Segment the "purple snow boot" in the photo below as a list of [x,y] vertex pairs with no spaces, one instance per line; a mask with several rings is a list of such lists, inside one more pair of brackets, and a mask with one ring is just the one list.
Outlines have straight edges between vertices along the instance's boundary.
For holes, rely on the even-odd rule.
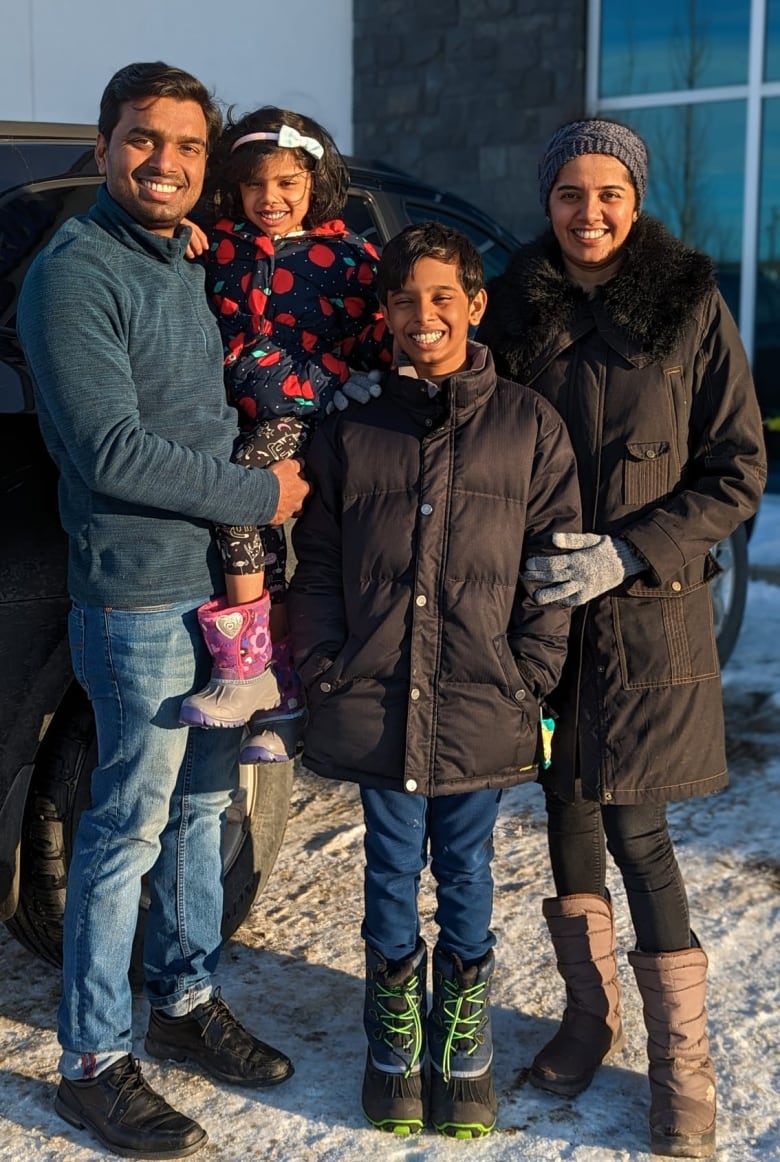
[[240,762],[246,764],[280,762],[292,760],[298,751],[306,719],[305,699],[302,685],[294,668],[289,638],[283,638],[278,642],[274,642],[272,650],[272,663],[276,676],[281,700],[275,709],[258,709],[250,718],[250,735],[246,740],[240,752]]
[[214,662],[211,679],[203,689],[184,699],[179,716],[181,722],[191,726],[212,727],[239,727],[245,725],[257,709],[269,709],[280,704],[279,690],[273,669],[269,667],[271,648],[268,619],[270,606],[269,595],[265,593],[257,601],[233,607],[228,606],[225,597],[210,601],[199,608],[198,617],[205,641]]

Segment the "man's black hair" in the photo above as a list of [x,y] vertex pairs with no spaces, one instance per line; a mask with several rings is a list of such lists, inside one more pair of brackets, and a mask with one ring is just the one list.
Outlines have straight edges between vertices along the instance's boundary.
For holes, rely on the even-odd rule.
[[407,227],[385,245],[379,262],[377,291],[380,302],[386,305],[388,292],[400,290],[408,280],[417,262],[423,258],[431,258],[457,266],[457,278],[471,302],[484,285],[484,270],[481,256],[470,238],[460,231],[436,221],[423,221]]
[[203,111],[207,127],[207,149],[209,153],[216,146],[222,127],[222,114],[216,99],[200,81],[191,74],[160,61],[132,63],[117,71],[108,83],[101,98],[98,131],[108,142],[122,114],[122,107],[125,103],[165,97],[197,103]]

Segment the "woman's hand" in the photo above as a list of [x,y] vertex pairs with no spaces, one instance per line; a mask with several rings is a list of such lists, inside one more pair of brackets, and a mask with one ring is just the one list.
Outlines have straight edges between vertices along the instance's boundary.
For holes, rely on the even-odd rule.
[[195,259],[208,250],[209,246],[208,237],[201,227],[190,219],[184,218],[181,223],[182,226],[190,227],[191,233],[190,239],[185,254],[188,259]]

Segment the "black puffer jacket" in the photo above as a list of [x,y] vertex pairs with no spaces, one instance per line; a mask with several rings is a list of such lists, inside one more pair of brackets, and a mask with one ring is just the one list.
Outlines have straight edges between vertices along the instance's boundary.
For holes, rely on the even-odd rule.
[[378,400],[329,419],[316,434],[306,461],[315,490],[292,534],[298,563],[287,600],[297,665],[308,691],[309,716],[303,762],[318,774],[429,796],[507,786],[533,777],[540,700],[559,680],[570,620],[565,610],[535,607],[518,583],[524,556],[549,546],[553,532],[580,528],[578,489],[570,441],[558,414],[533,391],[496,378],[488,351],[474,346],[472,369],[451,377],[433,398],[425,381],[393,373]]
[[766,478],[763,432],[749,368],[735,325],[715,285],[710,260],[678,242],[657,221],[642,215],[630,234],[626,261],[616,276],[589,298],[563,273],[558,245],[551,233],[517,251],[505,274],[491,284],[487,311],[478,336],[492,348],[499,372],[530,385],[552,403],[567,424],[577,456],[585,530],[625,536],[648,564],[645,572],[577,610],[572,621],[571,646],[562,683],[551,700],[559,715],[549,783],[568,798],[580,773],[585,797],[616,803],[662,801],[717,790],[727,782],[722,700],[708,580],[717,568],[708,550],[755,512]]

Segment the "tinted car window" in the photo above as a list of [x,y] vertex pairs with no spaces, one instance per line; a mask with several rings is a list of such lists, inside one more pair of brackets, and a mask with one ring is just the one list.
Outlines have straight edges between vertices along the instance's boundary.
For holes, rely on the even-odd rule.
[[486,282],[504,271],[511,253],[508,247],[489,233],[479,224],[468,218],[453,213],[435,204],[418,203],[407,200],[405,204],[406,212],[411,222],[418,222],[428,220],[435,220],[461,231],[471,238],[481,255],[484,265]]
[[367,240],[381,247],[382,237],[374,213],[374,208],[370,200],[358,194],[351,193],[348,198],[348,202],[345,213],[345,220],[350,229]]
[[97,174],[92,151],[76,145],[24,143],[20,146],[0,141],[0,242],[0,413],[33,410],[31,387],[15,332],[17,296],[26,270],[33,257],[68,216],[84,214],[94,201],[96,187],[102,180]]
[[0,137],[0,152],[2,159],[0,170],[0,190],[6,190],[22,184],[49,179],[57,176],[98,174],[92,148],[85,149],[83,144],[24,142],[19,143],[3,142]]

